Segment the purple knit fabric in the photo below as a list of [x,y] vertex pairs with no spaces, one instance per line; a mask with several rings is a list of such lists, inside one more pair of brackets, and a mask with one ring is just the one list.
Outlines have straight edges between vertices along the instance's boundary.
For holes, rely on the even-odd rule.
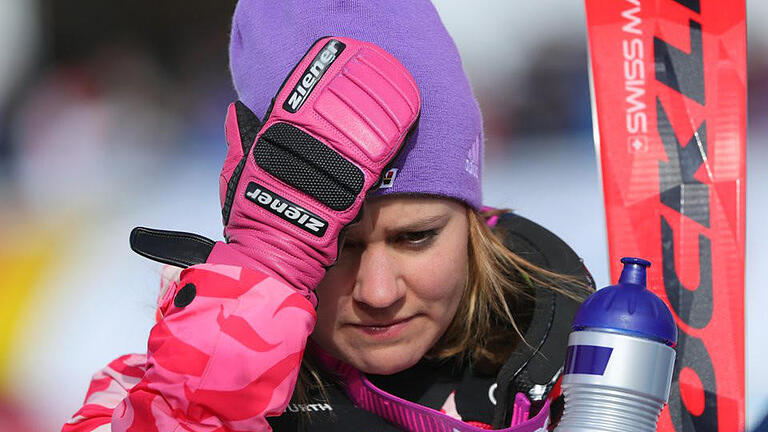
[[477,209],[481,206],[481,174],[483,141],[480,111],[471,90],[455,45],[429,0],[283,0],[277,1],[255,0],[239,0],[235,11],[230,44],[230,66],[235,87],[240,100],[259,116],[263,116],[282,82],[294,66],[317,39],[327,35],[346,36],[377,44],[397,57],[410,71],[418,84],[422,97],[421,115],[418,126],[393,165],[397,172],[389,188],[382,188],[372,191],[371,195],[394,194],[428,194],[458,199]]

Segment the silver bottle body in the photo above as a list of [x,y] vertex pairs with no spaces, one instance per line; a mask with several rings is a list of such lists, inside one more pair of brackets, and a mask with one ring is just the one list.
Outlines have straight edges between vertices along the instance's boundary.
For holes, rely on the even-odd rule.
[[[569,338],[569,351],[587,353],[588,355],[575,356],[573,363],[586,359],[588,364],[579,364],[566,365],[566,371],[561,385],[565,396],[565,412],[555,432],[584,432],[591,431],[612,432],[616,431],[655,432],[660,411],[668,400],[675,358],[675,350],[663,343],[635,336],[593,329],[572,332]],[[593,351],[601,354],[596,356],[590,356]],[[604,361],[593,362],[594,357]]]

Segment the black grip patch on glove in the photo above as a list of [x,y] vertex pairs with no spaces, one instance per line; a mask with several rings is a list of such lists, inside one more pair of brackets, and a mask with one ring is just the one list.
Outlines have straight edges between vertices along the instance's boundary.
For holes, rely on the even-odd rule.
[[206,262],[216,242],[205,237],[192,233],[154,229],[142,227],[135,227],[130,234],[130,247],[138,254],[155,261],[183,268]]
[[362,170],[320,141],[296,127],[286,123],[275,123],[260,136],[253,150],[255,161],[261,168],[287,184],[316,199],[333,210],[340,211],[350,208],[364,188],[364,175]]
[[224,226],[228,225],[231,210],[237,186],[246,162],[247,158],[256,136],[261,126],[261,124],[257,116],[240,101],[235,102],[237,123],[239,129],[243,156],[230,177],[228,183],[224,202],[222,208],[222,217]]

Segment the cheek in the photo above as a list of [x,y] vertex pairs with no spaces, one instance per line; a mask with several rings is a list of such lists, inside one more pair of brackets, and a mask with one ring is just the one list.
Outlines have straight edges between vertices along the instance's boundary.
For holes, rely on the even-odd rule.
[[410,291],[423,301],[434,303],[444,306],[447,304],[456,305],[462,294],[466,280],[467,264],[467,254],[466,247],[460,247],[454,248],[437,248],[432,252],[413,258],[406,264],[409,268],[406,277]]
[[334,267],[328,270],[315,291],[318,299],[317,320],[312,336],[313,340],[330,353],[339,356],[336,349],[339,327],[343,317],[349,318],[353,312],[352,289],[356,275],[357,261],[348,257],[342,256]]
[[344,287],[348,286],[346,281],[345,272],[340,272],[336,267],[327,272],[325,277],[318,286],[316,290],[316,294],[318,299],[317,314],[317,328],[331,327],[342,309],[346,300],[350,295]]

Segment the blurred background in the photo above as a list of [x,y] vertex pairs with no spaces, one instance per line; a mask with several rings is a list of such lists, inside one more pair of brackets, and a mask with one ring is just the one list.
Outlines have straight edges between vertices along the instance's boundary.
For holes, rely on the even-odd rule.
[[[146,351],[146,337],[152,324],[160,267],[130,252],[127,237],[133,226],[142,225],[197,232],[220,239],[217,177],[224,156],[223,121],[227,104],[236,99],[228,74],[226,48],[234,0],[183,0],[111,2],[92,0],[0,0],[0,431],[55,431],[81,404],[91,375],[120,354]],[[435,0],[436,6],[457,43],[484,114],[487,139],[484,176],[486,204],[513,208],[558,233],[582,255],[600,287],[609,283],[602,197],[592,139],[586,55],[584,11],[582,1]],[[759,241],[768,239],[768,228],[758,220],[768,211],[768,127],[760,122],[768,111],[768,3],[755,0],[748,4],[749,68],[747,319],[748,425],[756,426],[768,409],[768,371],[760,363],[768,353],[762,329],[768,328],[768,291],[758,283],[757,267],[768,259]]]

